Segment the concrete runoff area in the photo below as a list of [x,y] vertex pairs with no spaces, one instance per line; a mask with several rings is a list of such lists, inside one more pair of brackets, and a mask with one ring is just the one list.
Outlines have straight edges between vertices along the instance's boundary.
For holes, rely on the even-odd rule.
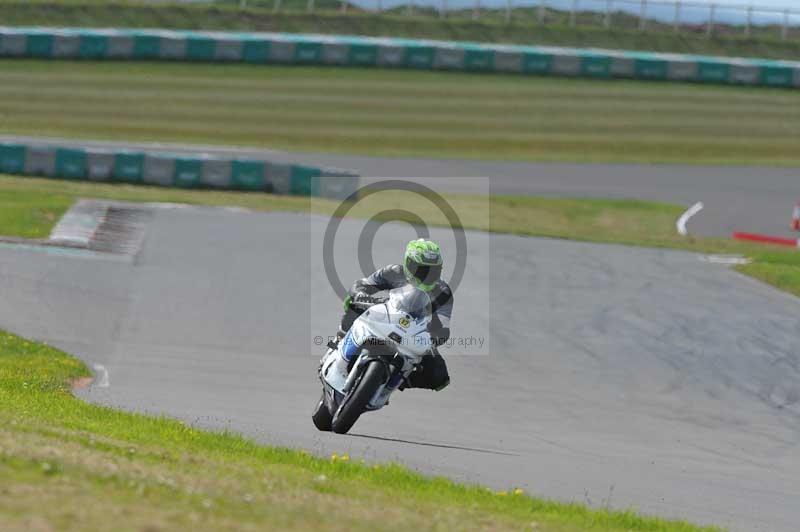
[[[412,179],[443,192],[474,194],[486,193],[483,187],[473,188],[474,181],[457,179],[461,177],[489,177],[493,194],[514,195],[518,194],[554,197],[587,197],[641,199],[691,205],[701,200],[706,207],[688,223],[688,232],[706,236],[730,237],[734,231],[756,232],[782,236],[792,236],[789,226],[792,207],[800,197],[800,168],[622,164],[593,164],[498,162],[440,159],[409,159],[310,153],[291,153],[253,148],[143,143],[124,143],[127,147],[142,149],[161,149],[172,152],[202,152],[273,160],[279,163],[297,163],[355,169],[362,175],[361,182],[368,183],[385,178],[419,176]],[[48,139],[54,143],[67,146],[120,147],[123,143],[61,139]],[[45,140],[34,137],[0,136],[0,142],[32,142]]]
[[[798,443],[800,439],[800,301],[691,253],[467,232],[471,262],[455,297],[453,336],[464,337],[488,330],[489,355],[462,357],[458,348],[444,349],[453,384],[441,393],[412,389],[395,395],[384,411],[364,415],[348,437],[319,433],[309,416],[321,389],[315,372],[322,350],[311,349],[310,336],[334,332],[342,305],[329,289],[311,238],[325,230],[327,218],[293,213],[250,213],[200,207],[155,210],[149,220],[142,249],[133,257],[0,244],[0,328],[48,342],[102,368],[93,386],[80,394],[86,399],[135,411],[167,414],[207,428],[237,430],[266,443],[302,448],[324,455],[336,452],[378,461],[397,461],[420,471],[503,489],[519,486],[534,495],[721,525],[736,531],[793,531],[800,520]],[[413,231],[407,224],[384,224],[374,247],[376,263],[396,260]],[[352,255],[351,263],[337,264],[343,281],[358,274],[355,245],[363,220],[343,220],[337,241],[342,256]],[[311,309],[311,291],[328,292],[327,303]],[[431,236],[447,242],[449,230],[431,229]]]

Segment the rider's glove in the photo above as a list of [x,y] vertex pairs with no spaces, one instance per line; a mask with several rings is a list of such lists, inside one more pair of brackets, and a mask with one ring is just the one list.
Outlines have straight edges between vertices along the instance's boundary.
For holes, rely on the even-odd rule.
[[346,310],[350,309],[351,304],[355,302],[369,301],[370,299],[369,294],[363,292],[359,292],[354,295],[349,295],[345,298],[344,303],[344,309]]

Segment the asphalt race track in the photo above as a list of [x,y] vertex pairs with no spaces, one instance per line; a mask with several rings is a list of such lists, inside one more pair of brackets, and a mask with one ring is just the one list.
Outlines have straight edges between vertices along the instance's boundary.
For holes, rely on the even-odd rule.
[[[185,208],[152,212],[141,251],[134,258],[9,244],[0,245],[0,328],[49,342],[98,367],[94,386],[82,393],[90,400],[134,410],[169,414],[205,427],[239,430],[264,442],[303,448],[324,455],[335,451],[379,461],[396,460],[419,470],[500,488],[522,487],[532,494],[721,525],[744,531],[793,531],[800,520],[800,459],[800,301],[690,253],[468,232],[469,258],[464,281],[456,293],[453,333],[457,338],[484,336],[487,354],[467,355],[461,346],[445,350],[454,383],[441,393],[413,390],[396,394],[387,410],[363,416],[349,437],[318,433],[309,416],[320,390],[315,372],[321,352],[310,337],[333,332],[341,305],[328,287],[316,243],[328,220],[292,213],[250,213],[227,209]],[[357,274],[355,242],[364,222],[344,220],[337,242],[337,266],[347,282]],[[395,261],[413,232],[408,225],[388,224],[378,230],[375,262]],[[449,242],[445,229],[432,229],[432,236]]]
[[[485,193],[485,189],[472,188],[469,180],[459,180],[458,177],[490,177],[493,194],[520,194],[559,197],[592,197],[646,199],[688,205],[703,201],[706,208],[688,223],[689,231],[703,235],[729,237],[733,231],[755,232],[790,237],[794,235],[789,228],[792,207],[800,197],[800,168],[788,168],[621,164],[579,164],[557,163],[491,162],[454,160],[385,158],[328,154],[294,153],[248,148],[228,148],[216,146],[191,146],[168,144],[125,143],[125,146],[163,149],[174,152],[203,150],[209,153],[235,153],[245,157],[264,158],[281,162],[297,162],[359,170],[365,182],[386,177],[409,177],[441,191],[464,193]],[[122,143],[52,139],[62,145],[118,146]],[[0,136],[0,141],[42,141],[38,138]]]

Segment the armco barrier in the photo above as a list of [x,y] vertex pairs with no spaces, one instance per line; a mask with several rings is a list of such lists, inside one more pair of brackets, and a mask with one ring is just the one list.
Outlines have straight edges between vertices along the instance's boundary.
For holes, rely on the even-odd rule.
[[516,73],[601,78],[624,78],[783,87],[800,87],[800,62],[779,61],[594,49],[581,49],[363,37],[298,34],[210,32],[188,31],[22,27],[0,27],[0,56],[17,57],[92,59],[131,59],[227,62],[337,65]]
[[184,188],[207,188],[231,190],[254,191],[344,199],[358,188],[359,176],[354,172],[332,168],[306,166],[265,161],[237,159],[200,153],[194,154],[180,153],[124,151],[106,149],[65,147],[43,144],[20,144],[0,143],[0,173],[107,182],[120,182]]

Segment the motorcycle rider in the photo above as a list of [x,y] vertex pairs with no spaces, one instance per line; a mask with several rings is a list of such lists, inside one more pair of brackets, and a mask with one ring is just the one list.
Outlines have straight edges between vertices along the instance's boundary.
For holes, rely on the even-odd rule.
[[397,288],[409,284],[428,293],[432,304],[432,319],[428,329],[435,344],[430,354],[423,357],[419,368],[411,374],[405,387],[410,388],[422,388],[440,391],[450,383],[450,379],[446,364],[436,347],[446,342],[450,336],[450,319],[452,314],[453,296],[449,285],[441,279],[443,259],[439,245],[432,241],[421,238],[408,242],[405,252],[403,263],[385,266],[367,277],[356,281],[344,301],[345,312],[341,321],[339,336],[344,336],[360,313],[350,307],[352,302],[362,300],[379,291]]

